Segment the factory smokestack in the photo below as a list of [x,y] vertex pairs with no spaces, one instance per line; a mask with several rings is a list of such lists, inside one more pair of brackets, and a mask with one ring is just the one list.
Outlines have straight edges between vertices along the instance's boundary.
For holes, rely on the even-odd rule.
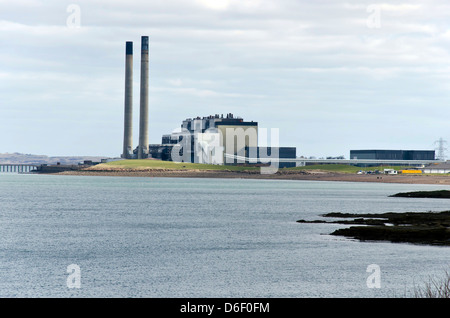
[[149,36],[141,36],[141,67],[140,90],[140,115],[139,138],[138,159],[148,158],[149,149],[148,126],[148,88],[149,66]]
[[125,74],[125,89],[124,112],[124,129],[123,152],[122,157],[128,159],[132,157],[133,150],[132,149],[133,145],[132,144],[132,117],[133,109],[132,108],[133,96],[133,42],[126,42]]

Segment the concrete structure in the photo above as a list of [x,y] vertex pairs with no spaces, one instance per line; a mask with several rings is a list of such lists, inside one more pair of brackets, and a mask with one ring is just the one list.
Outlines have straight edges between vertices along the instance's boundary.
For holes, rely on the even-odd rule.
[[123,149],[122,158],[128,159],[132,158],[133,154],[133,132],[132,134],[133,126],[133,105],[132,107],[133,99],[133,42],[126,42],[125,74],[125,88],[124,111],[124,132]]
[[431,164],[421,169],[423,173],[440,173],[444,174],[446,173],[450,173],[450,161],[446,161],[446,162],[435,164]]
[[148,121],[148,90],[149,82],[148,84],[149,76],[149,36],[141,36],[141,58],[140,91],[140,104],[139,137],[139,145],[137,157],[140,159],[147,158],[149,153]]
[[350,150],[350,159],[359,159],[382,160],[435,160],[435,150]]
[[[233,114],[229,113],[226,118],[216,119],[214,123],[219,135],[219,146],[223,151],[222,163],[228,164],[241,163],[245,163],[245,160],[239,160],[238,158],[234,158],[231,156],[248,158],[251,157],[257,157],[257,152],[251,153],[249,149],[256,149],[258,145],[258,123],[253,121],[249,122],[245,122],[242,118],[234,118]],[[206,158],[208,158],[208,154],[206,154]],[[201,148],[205,150],[205,147]]]

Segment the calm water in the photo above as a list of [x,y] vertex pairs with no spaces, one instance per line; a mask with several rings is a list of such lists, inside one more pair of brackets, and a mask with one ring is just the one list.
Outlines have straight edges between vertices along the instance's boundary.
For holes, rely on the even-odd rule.
[[[415,286],[424,284],[430,276],[441,277],[450,267],[450,248],[386,243],[366,243],[327,235],[341,225],[295,223],[299,219],[318,219],[322,213],[339,212],[438,211],[450,209],[448,200],[431,199],[389,198],[390,194],[405,191],[440,189],[446,188],[441,186],[298,181],[191,179],[63,176],[0,174],[0,297],[411,297]],[[378,264],[381,270],[381,288],[368,288],[366,282],[369,274],[366,270],[369,264]],[[81,288],[67,288],[67,267],[71,263],[80,267]]]

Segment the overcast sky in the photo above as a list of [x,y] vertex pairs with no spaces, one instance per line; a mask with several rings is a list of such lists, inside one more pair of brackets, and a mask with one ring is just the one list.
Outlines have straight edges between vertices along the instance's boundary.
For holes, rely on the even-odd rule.
[[450,24],[450,1],[391,1],[387,2],[324,0],[157,0],[143,1],[91,0],[87,1],[0,0],[0,152],[17,152],[50,155],[95,155],[117,157],[122,153],[123,126],[125,41],[134,41],[134,147],[138,141],[140,37],[147,34],[150,39],[150,109],[149,132],[150,143],[161,143],[161,136],[179,127],[184,118],[229,113],[258,122],[260,128],[279,128],[280,146],[296,146],[298,156],[349,156],[349,149],[433,149],[438,138],[450,139]]

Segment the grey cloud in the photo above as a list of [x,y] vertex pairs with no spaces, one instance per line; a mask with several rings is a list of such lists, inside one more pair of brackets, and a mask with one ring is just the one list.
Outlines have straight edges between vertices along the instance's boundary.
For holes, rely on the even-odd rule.
[[[37,129],[45,125],[45,136],[34,149],[48,155],[83,154],[118,155],[121,148],[123,105],[124,42],[133,40],[138,53],[140,35],[150,35],[151,142],[158,142],[161,135],[177,127],[184,117],[232,112],[266,127],[279,127],[283,145],[299,146],[299,155],[345,155],[351,147],[365,143],[369,147],[374,144],[385,144],[386,148],[401,148],[410,141],[389,138],[402,131],[408,131],[408,138],[415,140],[420,149],[450,131],[442,121],[442,114],[447,115],[445,101],[448,97],[447,62],[449,58],[448,4],[443,1],[393,1],[381,4],[381,28],[367,28],[368,5],[372,3],[350,3],[346,1],[268,1],[219,1],[215,8],[197,0],[145,1],[50,1],[22,0],[9,3],[0,0],[0,41],[7,44],[0,47],[0,108],[13,115],[0,118],[0,133],[11,132],[17,136],[16,142],[4,141],[2,152],[27,151],[29,129],[20,129],[21,122],[11,123],[20,110],[34,114],[24,124]],[[80,28],[70,28],[67,24],[69,4],[78,4],[80,8]],[[68,145],[51,143],[51,133],[56,130],[67,137]],[[97,136],[92,144],[79,141],[79,129]],[[440,111],[425,115],[426,124],[417,116],[431,105]],[[139,56],[135,54],[135,82],[139,79]]]

